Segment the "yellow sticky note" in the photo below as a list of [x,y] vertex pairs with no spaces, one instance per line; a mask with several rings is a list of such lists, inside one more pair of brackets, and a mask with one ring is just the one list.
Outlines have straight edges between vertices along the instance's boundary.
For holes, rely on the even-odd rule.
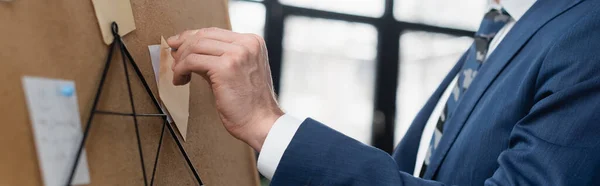
[[135,29],[135,24],[132,11],[130,0],[92,0],[96,15],[103,38],[104,42],[108,45],[113,41],[112,27],[111,26],[114,21],[118,24],[119,35],[123,36],[129,33]]

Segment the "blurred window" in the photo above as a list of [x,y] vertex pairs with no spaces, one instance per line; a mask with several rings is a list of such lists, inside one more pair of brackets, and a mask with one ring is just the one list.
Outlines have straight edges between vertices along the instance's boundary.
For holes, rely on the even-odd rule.
[[301,119],[305,117],[310,117],[322,122],[335,129],[366,144],[370,144],[373,106],[375,67],[377,40],[377,30],[372,26],[367,24],[294,16],[290,16],[285,21],[283,49],[283,57],[281,87],[279,98],[281,105],[286,112]]
[[283,4],[300,7],[336,12],[349,14],[366,16],[371,17],[379,17],[383,15],[385,5],[383,0],[278,0]]
[[398,20],[416,23],[420,23],[443,27],[448,27],[460,29],[465,29],[475,31],[478,27],[480,21],[487,10],[488,2],[487,0],[462,0],[458,1],[446,0],[394,0],[394,15]]
[[259,3],[252,2],[238,1],[233,0],[229,2],[229,9],[230,19],[233,31],[243,33],[253,33],[262,36],[264,35],[265,17],[266,12],[263,4]]
[[[367,144],[371,141],[371,130],[373,115],[378,31],[371,25],[376,23],[357,23],[330,19],[312,18],[305,12],[296,12],[292,15],[285,13],[284,25],[283,52],[281,79],[279,100],[285,111],[299,118],[312,117],[347,135]],[[397,96],[395,139],[396,144],[404,135],[417,113],[459,57],[471,43],[472,39],[468,37],[458,37],[434,32],[406,31],[400,37],[400,66]],[[438,0],[394,0],[393,14],[396,19],[404,22],[475,31],[490,1],[484,0],[446,1]],[[278,0],[284,5],[370,17],[381,17],[384,11],[385,0]],[[266,8],[262,0],[229,0],[229,7],[232,29],[237,32],[257,34],[263,36],[265,31]],[[376,19],[382,21],[389,20],[386,24],[394,24],[388,19]],[[328,17],[329,13],[321,16]],[[442,28],[439,32],[445,32]]]
[[397,94],[397,109],[395,136],[395,146],[404,135],[418,112],[425,103],[460,57],[472,43],[472,38],[468,37],[459,37],[441,34],[417,31],[409,31],[402,34],[400,38],[400,63],[399,82]]

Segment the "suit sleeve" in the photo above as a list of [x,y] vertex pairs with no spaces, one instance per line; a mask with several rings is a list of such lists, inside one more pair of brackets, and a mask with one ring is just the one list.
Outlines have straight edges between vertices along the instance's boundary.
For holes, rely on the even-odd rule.
[[[509,138],[509,147],[498,156],[498,169],[482,185],[592,185],[600,183],[600,109],[600,38],[598,13],[582,19],[553,44],[548,50],[542,61],[535,85],[523,85],[536,87],[530,112],[516,124]],[[356,141],[311,119],[307,119],[300,127],[285,152],[272,180],[272,185],[396,185],[401,186],[424,185],[428,186],[443,185],[443,183],[417,178],[399,170],[394,160],[386,153]]]
[[442,185],[432,181],[423,180],[414,177],[410,174],[398,171],[395,161],[385,152],[361,143],[334,130],[308,117],[300,126],[286,150],[279,164],[272,180],[271,185],[284,185],[288,186],[301,185],[375,185],[379,186],[392,185]]

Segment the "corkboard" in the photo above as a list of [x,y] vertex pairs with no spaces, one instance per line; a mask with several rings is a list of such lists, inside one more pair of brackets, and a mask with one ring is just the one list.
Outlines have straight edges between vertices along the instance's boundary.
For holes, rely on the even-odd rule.
[[[15,0],[11,2],[0,2],[0,115],[2,126],[0,133],[0,186],[11,185],[42,185],[23,89],[21,85],[21,77],[25,75],[75,80],[82,121],[87,120],[108,48],[103,42],[90,0]],[[206,185],[257,185],[258,181],[253,152],[247,145],[229,135],[220,123],[209,88],[201,77],[194,76],[191,86],[191,98],[188,140],[184,145],[199,173]],[[158,44],[161,35],[170,36],[187,29],[207,27],[211,26],[230,28],[225,0],[131,0],[137,29],[123,38],[156,95],[156,86],[147,48],[151,44]],[[137,150],[133,118],[124,116],[96,115],[86,148],[88,157],[92,185],[143,185],[140,162]],[[193,176],[189,171],[172,138],[165,136],[157,172],[156,185],[194,185]],[[123,112],[130,112],[123,67],[121,61],[113,61],[99,105],[100,109]],[[151,172],[162,124],[159,118],[140,118],[140,127],[146,170]],[[132,82],[137,113],[155,113],[154,108],[139,81],[132,75]]]

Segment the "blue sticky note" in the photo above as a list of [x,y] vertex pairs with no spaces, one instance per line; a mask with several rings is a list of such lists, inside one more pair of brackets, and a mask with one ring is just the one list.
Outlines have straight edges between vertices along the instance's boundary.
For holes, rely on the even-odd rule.
[[61,94],[64,96],[69,97],[73,95],[75,91],[74,87],[71,85],[63,85],[60,90]]

